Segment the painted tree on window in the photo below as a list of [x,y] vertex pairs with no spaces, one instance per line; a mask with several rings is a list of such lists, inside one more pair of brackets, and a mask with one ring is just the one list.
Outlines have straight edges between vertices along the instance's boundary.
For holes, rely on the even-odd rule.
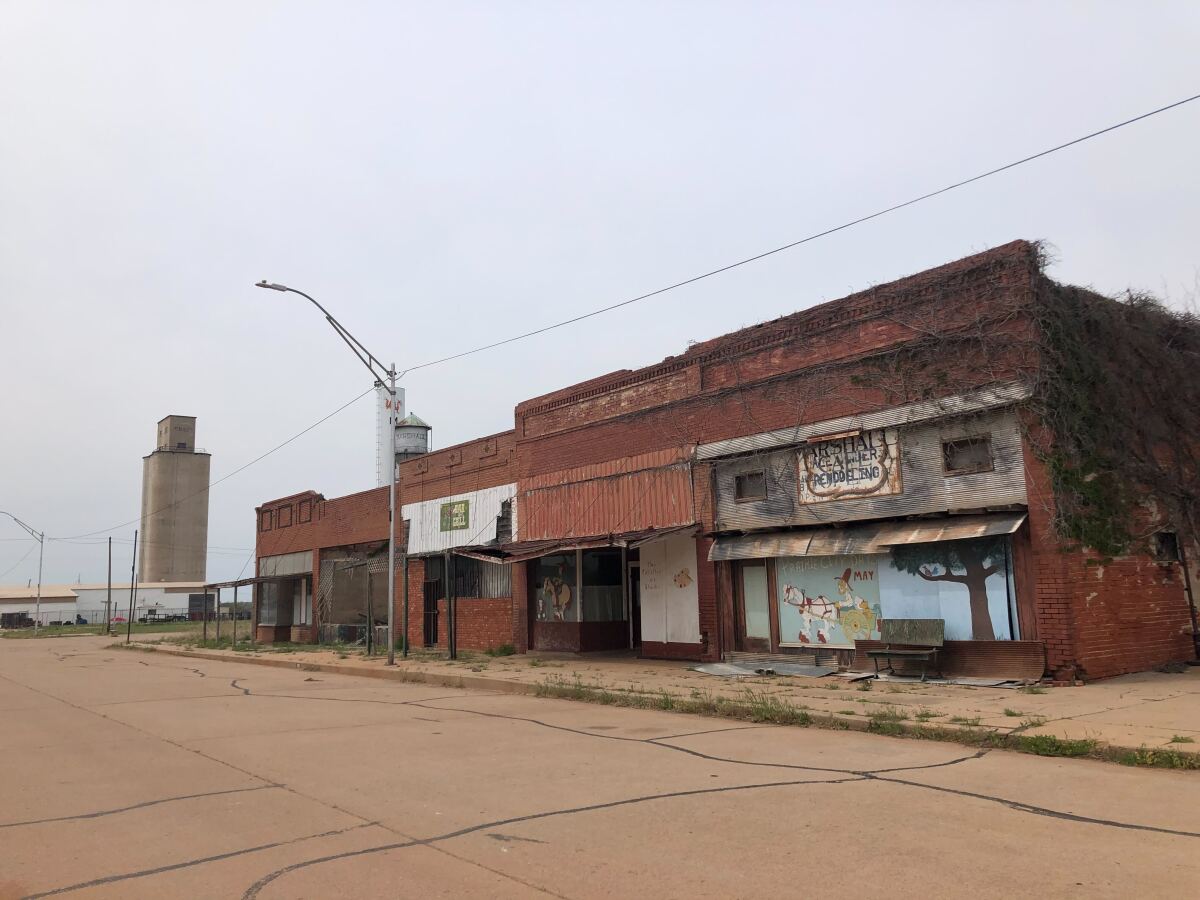
[[987,578],[1003,569],[1006,549],[1004,536],[974,540],[932,543],[921,543],[892,546],[891,563],[894,568],[920,577],[929,582],[951,582],[961,584],[967,588],[971,612],[972,638],[976,640],[995,640],[995,635],[988,606],[986,587]]

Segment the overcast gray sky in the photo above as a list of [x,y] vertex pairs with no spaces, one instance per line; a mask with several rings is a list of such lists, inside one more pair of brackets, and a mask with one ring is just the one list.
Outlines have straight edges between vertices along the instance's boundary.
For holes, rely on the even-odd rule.
[[[374,351],[402,368],[615,302],[822,229],[1200,91],[1200,4],[1170,3],[486,2],[71,2],[0,2],[0,377],[0,507],[59,537],[97,531],[138,517],[142,456],[154,448],[155,422],[166,413],[193,414],[218,478],[369,388],[367,374],[302,298],[252,288],[263,277],[312,292]],[[1059,254],[1052,275],[1107,291],[1146,287],[1179,302],[1195,285],[1200,259],[1200,102],[964,189],[699,284],[539,337],[405,377],[410,408],[433,424],[436,446],[510,428],[516,401],[618,368],[646,365],[701,340],[1020,237],[1049,240]],[[333,496],[374,486],[374,401],[370,397],[211,492],[209,577],[236,577],[253,548],[255,504],[309,487]],[[106,534],[117,537],[115,571],[127,579],[133,525],[77,543],[47,543],[46,582],[104,580]],[[0,574],[30,550],[16,526],[0,523]],[[0,579],[21,584],[36,575],[36,551]]]

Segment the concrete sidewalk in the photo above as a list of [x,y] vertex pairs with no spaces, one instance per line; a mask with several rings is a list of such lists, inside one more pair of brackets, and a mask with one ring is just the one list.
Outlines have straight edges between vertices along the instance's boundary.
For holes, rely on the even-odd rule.
[[[540,694],[610,703],[727,714],[730,707],[807,712],[815,724],[895,734],[919,729],[919,736],[967,741],[987,734],[1037,736],[1092,743],[1097,748],[1140,753],[1139,763],[1162,764],[1162,758],[1200,752],[1200,666],[1178,674],[1151,672],[1125,676],[1076,687],[1003,688],[874,680],[853,682],[841,677],[720,677],[693,671],[690,663],[638,659],[633,657],[535,654],[494,657],[465,652],[457,662],[422,652],[387,668],[383,658],[326,649],[271,651],[190,649],[165,638],[158,641],[143,640],[140,645],[195,656],[512,693]],[[1185,762],[1200,767],[1200,760],[1193,758]]]

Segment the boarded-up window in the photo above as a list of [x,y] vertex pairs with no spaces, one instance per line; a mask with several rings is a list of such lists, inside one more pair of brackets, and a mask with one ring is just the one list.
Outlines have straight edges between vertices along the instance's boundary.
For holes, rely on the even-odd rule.
[[[461,599],[507,598],[511,596],[511,568],[509,564],[493,563],[467,557],[455,556],[451,562],[454,579],[455,597]],[[441,560],[433,557],[426,564],[426,581],[440,580]],[[433,578],[429,577],[433,571],[439,573]]]
[[944,470],[947,475],[958,475],[992,471],[993,465],[990,436],[978,436],[944,441],[942,445]]
[[766,497],[766,486],[765,473],[761,471],[739,474],[735,476],[735,500],[740,501],[762,499]]

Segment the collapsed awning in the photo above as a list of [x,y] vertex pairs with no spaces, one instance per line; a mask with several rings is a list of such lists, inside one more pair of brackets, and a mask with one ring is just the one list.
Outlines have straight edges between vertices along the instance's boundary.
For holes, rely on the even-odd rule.
[[709,561],[808,556],[833,556],[881,553],[896,545],[970,539],[1011,534],[1018,529],[1026,517],[1024,513],[1005,513],[895,522],[870,523],[845,527],[769,533],[717,538],[710,550]]
[[695,531],[697,526],[690,524],[681,526],[633,531],[615,534],[586,536],[571,538],[523,541],[491,546],[457,548],[451,551],[456,555],[492,562],[512,563],[535,559],[544,556],[578,550],[613,547],[633,549],[670,536]]

